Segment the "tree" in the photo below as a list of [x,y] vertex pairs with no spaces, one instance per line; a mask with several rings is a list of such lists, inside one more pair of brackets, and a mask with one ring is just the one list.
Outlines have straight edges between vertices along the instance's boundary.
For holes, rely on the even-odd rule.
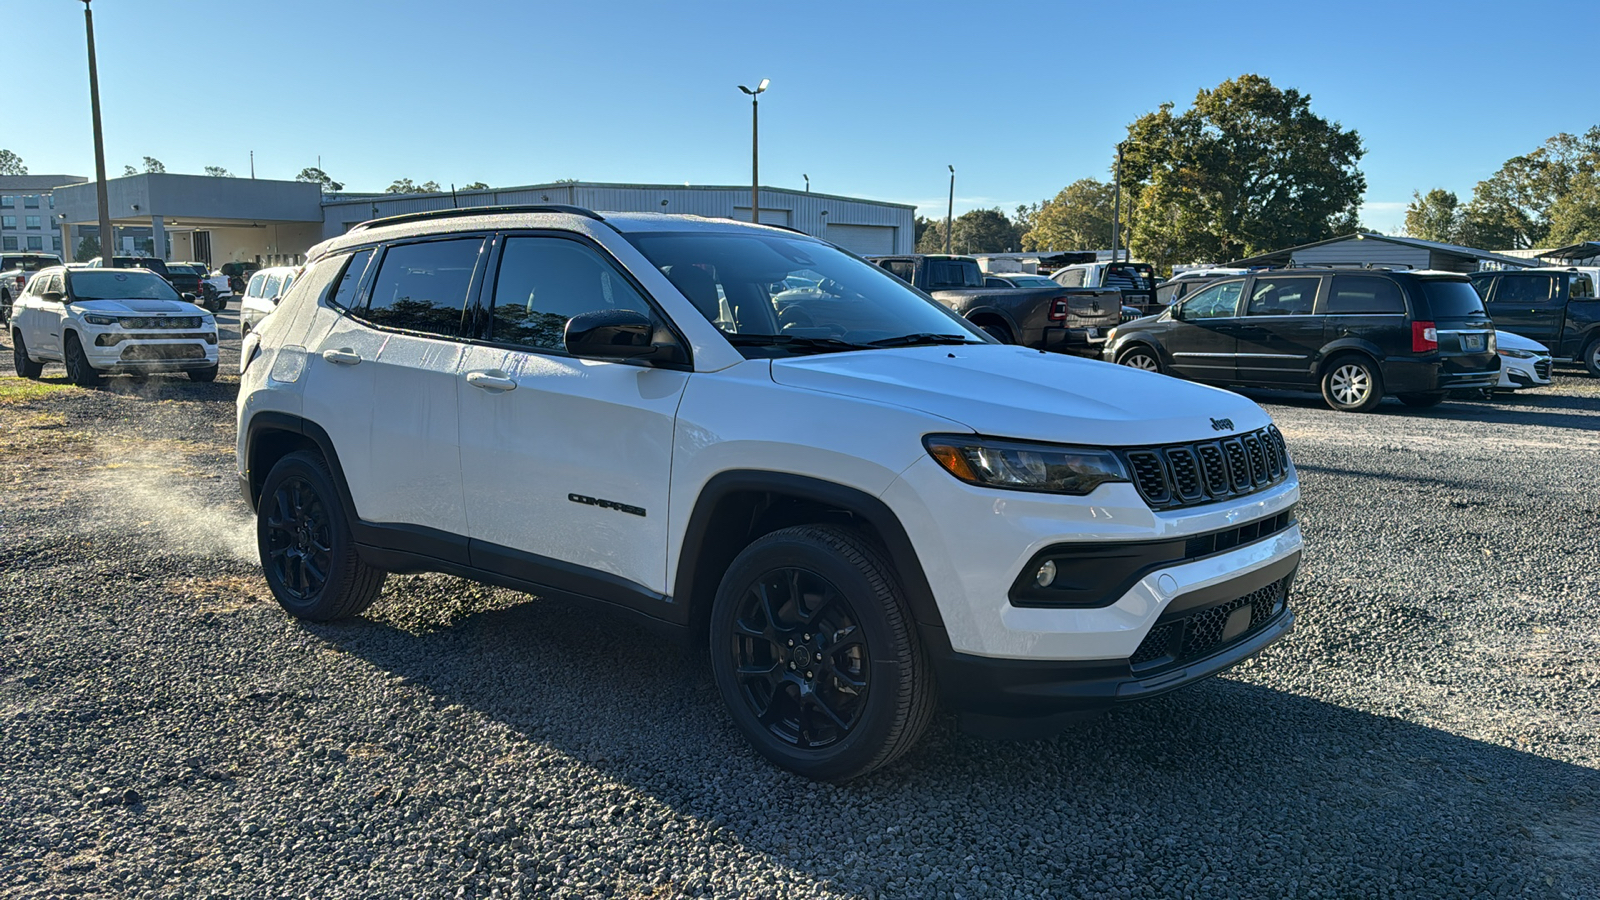
[[100,242],[96,236],[88,235],[81,239],[74,256],[74,262],[86,262],[101,255]]
[[335,193],[343,190],[344,184],[334,180],[324,171],[316,167],[305,167],[295,177],[294,181],[315,183],[320,184],[324,192]]
[[144,169],[145,173],[165,173],[166,169],[163,163],[157,159],[149,156],[143,157]]
[[124,165],[124,177],[129,177],[138,175],[140,173],[135,168],[129,165]]
[[412,193],[431,193],[440,191],[440,186],[432,180],[416,186],[410,178],[403,178],[395,181],[385,189],[385,193],[405,194]]
[[1575,179],[1569,190],[1552,205],[1550,212],[1550,229],[1545,242],[1551,247],[1564,246],[1583,241],[1600,240],[1600,172],[1591,172],[1586,175]]
[[489,184],[479,181],[477,181],[470,184],[464,185],[460,190],[484,190],[489,189]]
[[1009,252],[1018,249],[1019,237],[1015,226],[1002,210],[997,208],[972,210],[955,219],[953,226],[953,249],[960,253]]
[[[1594,126],[1581,136],[1564,133],[1558,134],[1530,153],[1509,159],[1492,177],[1479,182],[1463,217],[1464,238],[1474,246],[1489,249],[1513,248],[1526,249],[1558,243],[1553,225],[1555,214],[1569,194],[1584,193],[1600,171],[1600,126]],[[1563,232],[1571,228],[1572,212],[1562,212]]]
[[1032,221],[1032,227],[1022,236],[1021,245],[1025,250],[1084,250],[1109,246],[1115,186],[1087,177],[1071,184],[1040,206]]
[[933,220],[925,220],[917,239],[916,252],[923,253],[941,254],[945,252],[945,224],[943,219],[935,219]]
[[235,177],[230,171],[225,168],[216,166],[206,166],[203,171],[207,176],[218,177]]
[[932,224],[932,220],[919,215],[914,217],[914,246],[920,248],[924,235]]
[[1131,207],[1129,243],[1135,255],[1163,267],[1177,261],[1223,261],[1327,238],[1354,228],[1366,181],[1357,164],[1364,152],[1359,135],[1312,113],[1310,96],[1293,89],[1280,90],[1265,77],[1247,74],[1198,93],[1192,108],[1176,116],[1171,102],[1129,125],[1123,170],[1123,190]]
[[0,175],[28,175],[28,170],[21,157],[9,150],[0,149]]
[[1411,237],[1448,243],[1459,243],[1462,236],[1462,219],[1464,211],[1456,194],[1441,188],[1434,188],[1424,195],[1414,191],[1412,201],[1406,209],[1405,222],[1405,233]]

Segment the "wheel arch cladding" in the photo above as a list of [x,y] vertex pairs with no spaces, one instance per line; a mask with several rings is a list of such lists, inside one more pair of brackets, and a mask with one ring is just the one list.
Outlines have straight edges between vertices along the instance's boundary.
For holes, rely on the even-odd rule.
[[346,512],[353,522],[357,519],[356,513],[341,464],[331,439],[320,426],[303,418],[285,413],[261,412],[252,417],[247,427],[246,456],[246,471],[250,492],[250,502],[253,509],[259,500],[264,482],[273,465],[288,454],[301,450],[315,451],[327,462]]
[[1316,370],[1319,377],[1325,374],[1335,361],[1348,356],[1359,356],[1375,366],[1379,366],[1385,357],[1376,347],[1363,342],[1351,342],[1332,345],[1323,349]]
[[767,471],[739,470],[719,473],[707,482],[696,501],[685,532],[674,585],[674,596],[687,605],[689,620],[697,633],[705,628],[718,587],[730,563],[748,545],[761,536],[796,524],[839,524],[857,529],[877,543],[892,564],[917,624],[942,627],[942,619],[913,544],[894,512],[878,498],[854,488],[806,476]]

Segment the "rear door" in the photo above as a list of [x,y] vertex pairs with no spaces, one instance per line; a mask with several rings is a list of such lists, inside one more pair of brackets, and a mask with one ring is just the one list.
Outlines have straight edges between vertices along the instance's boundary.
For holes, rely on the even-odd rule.
[[1486,305],[1488,313],[1498,327],[1554,348],[1558,343],[1564,318],[1565,304],[1557,277],[1552,273],[1507,272],[1500,275]]
[[1324,326],[1321,318],[1315,314],[1315,303],[1324,279],[1319,276],[1283,276],[1270,275],[1253,278],[1246,293],[1244,314],[1232,327],[1238,339],[1236,356],[1237,376],[1245,384],[1304,385],[1313,382],[1313,364],[1323,343]]
[[1333,276],[1321,305],[1324,346],[1337,341],[1347,341],[1342,346],[1350,346],[1351,339],[1376,348],[1380,358],[1396,355],[1411,355],[1412,339],[1404,292],[1395,279],[1376,275],[1338,274]]
[[[1421,287],[1428,308],[1426,314],[1434,324],[1439,355],[1444,360],[1440,371],[1443,376],[1491,371],[1499,367],[1494,338],[1495,329],[1478,294],[1464,277],[1448,275],[1418,276],[1416,283]],[[1425,313],[1419,309],[1417,313],[1420,319]]]
[[1232,382],[1236,376],[1235,354],[1237,349],[1236,327],[1245,280],[1241,278],[1218,282],[1192,295],[1173,310],[1173,317],[1162,338],[1175,373],[1194,380],[1221,383]]

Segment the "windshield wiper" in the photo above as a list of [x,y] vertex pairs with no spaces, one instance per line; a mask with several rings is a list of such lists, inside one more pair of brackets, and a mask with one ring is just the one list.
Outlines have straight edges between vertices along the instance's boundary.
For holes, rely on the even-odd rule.
[[874,345],[851,342],[831,337],[809,337],[790,335],[775,335],[740,333],[724,333],[724,337],[734,346],[778,346],[812,350],[850,350],[873,349]]
[[976,343],[969,336],[957,334],[923,333],[914,333],[871,341],[871,345],[877,347]]

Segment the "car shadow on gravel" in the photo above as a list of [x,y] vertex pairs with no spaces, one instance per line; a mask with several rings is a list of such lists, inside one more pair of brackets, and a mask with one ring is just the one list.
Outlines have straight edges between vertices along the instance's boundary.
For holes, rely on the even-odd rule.
[[[1334,884],[1341,896],[1593,895],[1600,887],[1600,771],[1228,678],[1214,679],[1156,700],[1121,709],[1051,740],[1013,743],[978,740],[941,718],[920,747],[889,769],[844,785],[816,784],[773,768],[748,748],[726,717],[704,659],[629,623],[559,603],[538,601],[471,616],[451,627],[418,635],[373,622],[305,627],[338,650],[364,659],[447,704],[459,704],[503,724],[529,749],[549,748],[621,782],[783,864],[850,889],[918,897],[985,886],[1029,896],[1053,892],[1117,895],[1132,884],[1137,895],[1307,895]],[[517,775],[536,785],[544,771],[531,766]]]

